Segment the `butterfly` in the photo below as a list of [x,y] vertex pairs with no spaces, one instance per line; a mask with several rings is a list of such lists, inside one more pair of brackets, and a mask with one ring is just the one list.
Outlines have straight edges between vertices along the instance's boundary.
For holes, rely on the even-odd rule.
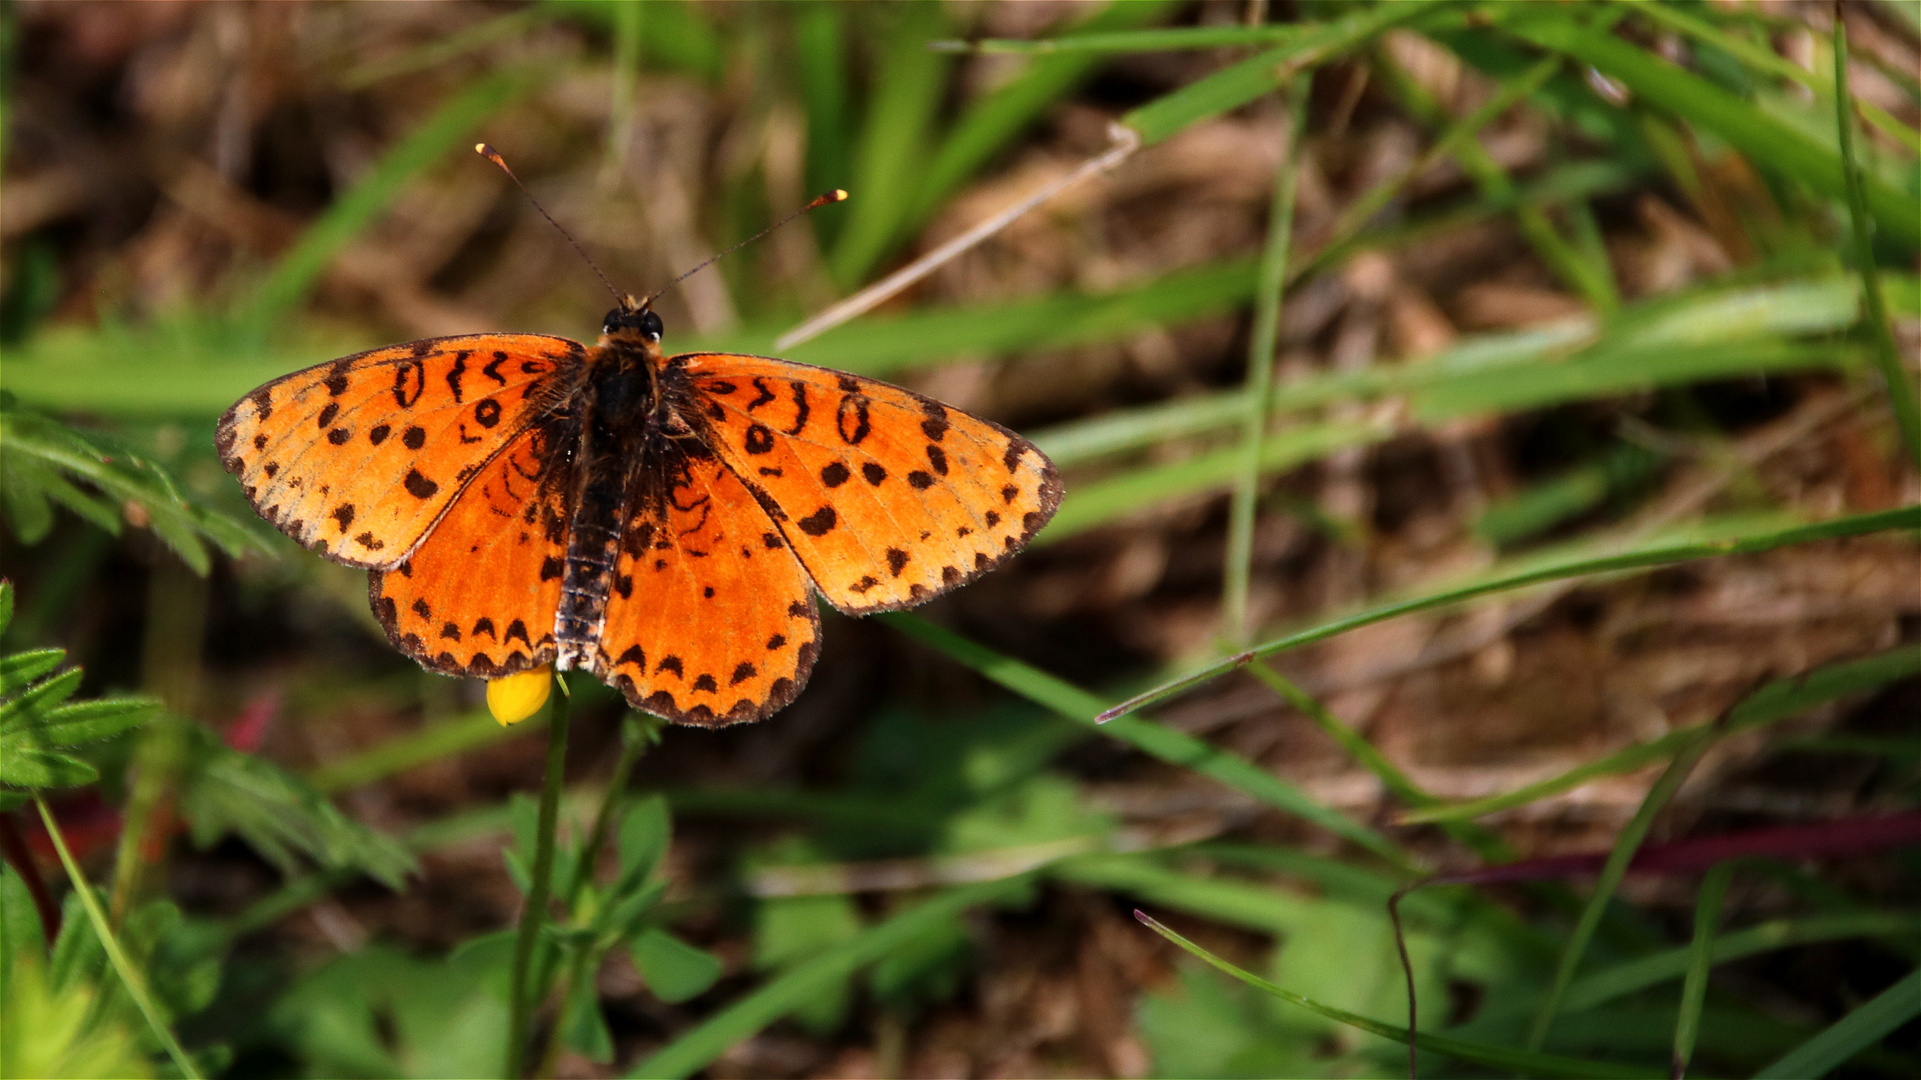
[[260,516],[303,545],[339,563],[370,569],[370,606],[395,646],[433,672],[493,679],[543,666],[591,671],[640,709],[680,723],[715,726],[762,719],[791,702],[807,681],[821,642],[815,592],[843,613],[862,615],[915,605],[982,575],[1014,554],[1052,517],[1063,492],[1055,467],[1032,443],[993,423],[884,382],[780,359],[723,353],[664,354],[662,321],[647,302],[627,295],[607,314],[596,346],[540,334],[481,334],[428,339],[360,353],[274,379],[243,397],[219,419],[216,448]]

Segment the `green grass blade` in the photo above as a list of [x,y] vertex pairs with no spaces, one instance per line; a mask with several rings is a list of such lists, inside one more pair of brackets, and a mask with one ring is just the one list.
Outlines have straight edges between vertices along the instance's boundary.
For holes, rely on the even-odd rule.
[[[1776,920],[1717,936],[1712,945],[1711,962],[1718,964],[1805,944],[1857,938],[1921,939],[1921,932],[1911,911],[1894,912],[1862,912]],[[1563,1015],[1590,1009],[1686,975],[1693,958],[1691,946],[1659,952],[1584,976],[1571,984],[1563,1002]]]
[[[1824,102],[1831,98],[1831,88],[1823,83],[1811,72],[1744,37],[1723,32],[1707,20],[1681,7],[1669,4],[1630,2],[1630,9],[1653,21],[1685,34],[1733,56],[1757,71],[1792,81],[1808,89]],[[1921,154],[1921,135],[1870,102],[1856,100],[1855,105],[1881,131],[1917,154]]]
[[1863,1005],[1755,1074],[1756,1080],[1790,1080],[1824,1075],[1921,1013],[1921,969],[1917,969]]
[[1006,39],[984,39],[976,41],[942,41],[933,43],[937,51],[1026,54],[1089,53],[1125,53],[1265,45],[1288,42],[1316,30],[1315,24],[1272,24],[1257,26],[1218,26],[1106,32],[1084,31],[1038,40]]
[[[1384,788],[1411,807],[1421,808],[1439,805],[1439,800],[1421,788],[1351,726],[1336,716],[1321,703],[1264,662],[1254,662],[1246,670],[1305,716],[1320,730],[1381,781]],[[1512,851],[1499,836],[1478,826],[1461,828],[1451,822],[1447,830],[1457,841],[1474,850],[1487,862],[1504,862],[1513,859]]]
[[[1098,730],[1161,760],[1198,772],[1275,808],[1310,821],[1404,869],[1413,869],[1410,860],[1391,840],[1306,796],[1297,788],[1239,756],[1215,748],[1201,740],[1142,718],[1130,718],[1125,725],[1106,724]],[[891,613],[876,618],[1010,690],[1079,723],[1092,725],[1104,702],[1091,693],[908,613]]]
[[1235,64],[1128,113],[1120,121],[1140,134],[1144,146],[1154,144],[1197,122],[1240,107],[1281,85],[1295,74],[1307,70],[1362,45],[1389,29],[1434,12],[1451,0],[1409,0],[1372,7],[1316,27],[1282,45]]
[[1727,540],[1659,545],[1593,558],[1536,567],[1514,575],[1481,581],[1426,596],[1379,606],[1287,635],[1136,696],[1106,711],[1098,719],[1104,723],[1208,682],[1251,661],[1329,638],[1365,625],[1482,596],[1555,580],[1651,568],[1700,559],[1762,552],[1789,545],[1895,530],[1921,528],[1921,506],[1845,517]]
[[[1241,450],[1229,447],[1180,462],[1143,468],[1072,487],[1054,518],[1034,542],[1050,544],[1115,520],[1156,502],[1228,489],[1242,462]],[[1290,429],[1265,438],[1260,449],[1259,467],[1262,472],[1284,471],[1337,450],[1379,442],[1394,434],[1391,424],[1383,419],[1330,422]]]
[[511,71],[497,73],[473,81],[402,139],[311,224],[252,295],[245,308],[246,327],[256,336],[263,335],[303,301],[331,260],[390,203],[398,190],[410,179],[464,141],[475,127],[531,85],[533,77],[529,72]]
[[[1583,1059],[1567,1058],[1425,1033],[1413,1035],[1416,1046],[1428,1052],[1525,1076],[1616,1078],[1660,1075],[1629,1066]],[[1410,1039],[1406,1028],[1381,1022],[1317,1002],[1256,976],[1209,952],[1137,910],[1136,916],[1143,924],[1192,955],[1240,981],[1291,1004],[1355,1028],[1404,1044]]]
[[[1102,57],[1092,53],[1038,58],[1014,78],[969,105],[942,140],[917,191],[912,217],[915,222],[923,221],[1018,134],[1092,73]],[[1105,5],[1084,24],[1091,33],[1138,26],[1161,18],[1174,6],[1171,0],[1129,0]]]
[[[1791,678],[1769,682],[1729,711],[1727,725],[1730,734],[1748,731],[1800,715],[1817,706],[1845,695],[1866,692],[1893,681],[1921,673],[1921,646],[1900,647],[1864,659],[1827,665]],[[1524,805],[1602,777],[1629,773],[1675,753],[1681,741],[1691,738],[1697,727],[1687,727],[1644,743],[1637,743],[1552,777],[1508,792],[1444,806],[1415,809],[1402,817],[1402,824],[1422,824],[1468,819]]]
[[[836,4],[808,4],[796,13],[794,25],[794,58],[800,100],[806,117],[807,137],[806,173],[809,191],[821,192],[852,186],[851,149],[853,138],[849,119],[852,114],[845,51],[848,40],[843,23],[847,10]],[[837,235],[843,219],[834,214],[812,215],[810,222],[825,249]]]
[[942,924],[956,919],[968,908],[1019,895],[1030,879],[1024,876],[952,889],[863,930],[796,966],[701,1022],[628,1071],[628,1077],[675,1078],[690,1076],[715,1061],[726,1050],[811,1001],[825,987],[836,985],[860,968],[877,961]]
[[1255,518],[1262,466],[1263,441],[1267,433],[1276,346],[1291,237],[1300,140],[1304,133],[1308,79],[1296,78],[1284,96],[1286,104],[1285,150],[1281,157],[1270,202],[1267,239],[1259,265],[1254,325],[1249,339],[1240,458],[1232,489],[1223,579],[1222,623],[1225,637],[1237,646],[1244,646],[1251,631],[1246,619]]
[[1734,862],[1722,862],[1711,868],[1701,883],[1698,891],[1693,933],[1675,1035],[1671,1075],[1683,1077],[1691,1060],[1699,1033],[1701,1015],[1713,954],[1713,949],[1724,900],[1735,866]]
[[1917,401],[1915,385],[1900,360],[1889,323],[1870,236],[1872,226],[1865,200],[1862,174],[1854,153],[1852,99],[1848,85],[1848,58],[1845,20],[1836,18],[1833,31],[1833,44],[1838,141],[1847,187],[1847,198],[1856,268],[1861,277],[1867,330],[1873,344],[1872,354],[1884,380],[1886,393],[1911,459],[1921,467],[1921,402]]
[[539,725],[522,724],[507,726],[499,724],[485,708],[431,725],[423,730],[376,744],[361,752],[322,765],[307,776],[308,783],[318,791],[332,793],[366,785],[422,764],[539,730]]
[[153,1033],[181,1074],[191,1080],[199,1080],[200,1075],[172,1031],[150,994],[145,980],[126,954],[111,927],[98,899],[71,853],[55,818],[44,800],[36,793],[33,798],[49,837],[96,934],[113,967]]
[[1664,808],[1721,731],[1713,729],[1695,729],[1643,800],[1634,817],[1624,827],[1598,877],[1592,893],[1566,943],[1548,991],[1540,1005],[1526,1042],[1529,1050],[1538,1050],[1542,1045],[1589,944],[1630,863],[1660,810]]
[[855,151],[848,212],[827,262],[832,278],[844,288],[857,283],[898,244],[924,174],[930,128],[939,109],[951,60],[929,53],[926,46],[947,24],[940,6],[927,0],[913,0],[881,9],[886,16],[884,40],[872,43],[880,56],[871,87],[867,112]]
[[[1539,46],[1562,52],[1622,83],[1645,104],[1657,106],[1724,139],[1757,164],[1796,179],[1835,202],[1846,202],[1847,192],[1841,162],[1834,151],[1725,90],[1671,64],[1645,49],[1575,21],[1564,12],[1530,4],[1506,9],[1505,29]],[[1921,203],[1875,178],[1863,178],[1864,198],[1875,220],[1900,242],[1911,249],[1921,247]]]

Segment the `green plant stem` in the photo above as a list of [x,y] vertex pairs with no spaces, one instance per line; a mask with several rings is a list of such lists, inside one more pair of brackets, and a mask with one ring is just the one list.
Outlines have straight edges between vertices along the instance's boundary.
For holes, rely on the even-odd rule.
[[141,676],[146,688],[160,698],[165,707],[143,735],[136,754],[136,769],[117,850],[110,904],[112,924],[117,927],[137,903],[147,875],[145,850],[149,844],[164,845],[171,827],[172,798],[188,752],[188,725],[198,696],[208,594],[206,581],[174,556],[162,555],[152,569],[148,593]]
[[[632,771],[647,748],[655,742],[665,721],[650,714],[630,714],[623,726],[623,746],[595,818],[563,894],[562,906],[571,920],[579,918],[576,909],[582,891],[590,880],[606,840],[628,799],[626,788]],[[554,1019],[535,1073],[536,1077],[553,1076],[576,986],[590,960],[601,955],[601,951],[589,944],[575,950],[562,984]],[[551,946],[541,951],[534,987],[548,987],[556,954]]]
[[1224,567],[1223,634],[1235,648],[1246,646],[1251,629],[1248,625],[1248,596],[1251,574],[1252,544],[1261,472],[1262,446],[1271,405],[1275,351],[1292,229],[1300,141],[1305,131],[1305,107],[1311,75],[1295,76],[1286,90],[1286,136],[1273,190],[1266,244],[1259,264],[1256,314],[1248,350],[1246,414],[1243,423],[1240,466],[1232,494]]
[[1832,38],[1838,139],[1851,223],[1854,253],[1861,279],[1864,312],[1874,344],[1873,357],[1881,373],[1904,444],[1915,465],[1921,468],[1921,403],[1917,402],[1916,389],[1903,369],[1891,331],[1869,232],[1871,220],[1853,143],[1852,100],[1848,84],[1846,27],[1837,3]]
[[1683,783],[1699,759],[1721,734],[1720,724],[1700,731],[1697,736],[1683,747],[1649,791],[1634,817],[1624,828],[1598,878],[1593,893],[1582,912],[1560,958],[1553,981],[1537,1013],[1528,1037],[1527,1050],[1540,1050],[1588,945],[1633,857],[1657,815]]
[[1676,1030],[1670,1076],[1677,1080],[1685,1076],[1698,1036],[1707,980],[1713,961],[1713,949],[1724,900],[1736,864],[1731,860],[1714,865],[1703,878],[1697,897],[1693,933]]
[[504,1075],[511,1078],[522,1076],[529,1021],[534,1003],[529,998],[527,979],[540,927],[548,906],[554,857],[559,799],[564,771],[569,713],[568,700],[563,683],[551,699],[545,779],[538,810],[535,859],[529,889],[517,932],[510,987],[510,1025],[506,1051]]
[[182,1075],[192,1080],[199,1080],[200,1075],[172,1032],[149,993],[141,976],[134,968],[111,929],[106,914],[67,847],[54,815],[42,797],[35,792],[34,801],[58,856],[110,961],[136,1005]]

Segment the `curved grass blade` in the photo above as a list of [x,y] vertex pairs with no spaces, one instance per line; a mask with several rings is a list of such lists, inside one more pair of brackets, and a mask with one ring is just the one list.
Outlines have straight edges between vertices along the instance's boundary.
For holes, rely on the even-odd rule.
[[1645,569],[1700,559],[1761,552],[1788,545],[1902,529],[1921,528],[1921,506],[1845,517],[1736,539],[1662,545],[1605,556],[1534,568],[1518,574],[1484,581],[1426,596],[1376,607],[1275,639],[1138,695],[1100,713],[1095,722],[1105,723],[1209,682],[1258,659],[1336,636],[1352,629],[1404,615],[1454,604],[1474,598],[1556,580]]
[[1702,1008],[1722,906],[1735,866],[1733,862],[1724,862],[1712,868],[1702,881],[1697,894],[1693,937],[1688,950],[1688,962],[1675,1036],[1671,1075],[1677,1078],[1685,1076],[1699,1034]]
[[1222,614],[1224,637],[1235,646],[1245,646],[1251,633],[1247,617],[1254,526],[1262,467],[1262,450],[1270,412],[1277,337],[1291,240],[1300,139],[1305,131],[1306,102],[1309,78],[1297,77],[1284,96],[1287,101],[1285,143],[1270,202],[1267,240],[1259,265],[1254,326],[1249,340],[1240,459],[1233,481],[1224,569]]
[[[1859,938],[1921,939],[1912,911],[1851,913],[1776,920],[1718,935],[1712,943],[1711,962],[1717,964],[1811,943]],[[1583,1011],[1685,976],[1693,960],[1691,945],[1645,956],[1577,979],[1569,987],[1563,1001],[1564,1015]]]
[[1921,465],[1921,402],[1917,402],[1915,387],[1898,354],[1888,319],[1870,234],[1872,225],[1867,206],[1862,173],[1854,152],[1852,98],[1849,88],[1846,20],[1836,17],[1832,34],[1838,140],[1842,167],[1844,172],[1856,270],[1862,278],[1863,314],[1873,346],[1872,355],[1882,375],[1890,404],[1910,456],[1917,465]]
[[[1726,140],[1755,163],[1797,179],[1822,195],[1844,204],[1848,196],[1842,163],[1834,151],[1729,92],[1664,60],[1645,49],[1575,21],[1564,12],[1531,4],[1496,10],[1510,15],[1500,24],[1511,33],[1541,47],[1566,54],[1627,86],[1643,102],[1657,106]],[[1875,178],[1863,178],[1864,201],[1878,223],[1909,249],[1921,248],[1921,203]]]
[[1193,124],[1247,104],[1295,76],[1362,45],[1392,27],[1420,18],[1451,4],[1453,0],[1410,0],[1367,8],[1339,20],[1318,26],[1281,45],[1238,63],[1127,113],[1120,122],[1140,134],[1143,144],[1154,144]]
[[1529,1033],[1527,1045],[1530,1050],[1540,1049],[1583,956],[1635,854],[1660,810],[1664,808],[1692,771],[1696,763],[1723,732],[1718,725],[1711,729],[1696,729],[1646,795],[1632,820],[1623,828],[1595,884],[1594,889],[1566,943],[1547,994],[1542,1001]]
[[[1108,724],[1099,730],[1166,762],[1196,771],[1273,807],[1312,822],[1360,846],[1404,870],[1416,869],[1407,855],[1385,836],[1316,802],[1295,787],[1249,761],[1186,734],[1144,719],[1131,719],[1124,725]],[[1081,724],[1091,724],[1101,711],[1102,701],[1095,695],[913,615],[899,612],[875,617],[1022,696]]]
[[[1472,1063],[1525,1076],[1586,1078],[1656,1077],[1660,1074],[1626,1065],[1551,1055],[1425,1033],[1416,1033],[1413,1040],[1419,1049]],[[1404,1043],[1410,1038],[1407,1029],[1334,1008],[1292,992],[1248,972],[1211,953],[1137,910],[1135,914],[1138,921],[1185,951],[1246,984],[1296,1006],[1372,1034]]]
[[1917,969],[1831,1026],[1756,1073],[1756,1080],[1789,1080],[1793,1078],[1822,1076],[1863,1050],[1877,1043],[1887,1034],[1921,1014],[1921,969]]
[[191,1080],[200,1080],[192,1060],[183,1049],[150,994],[144,978],[133,966],[109,924],[105,912],[70,851],[53,813],[44,800],[37,793],[33,799],[58,857],[70,880],[94,930],[113,967],[155,1036],[181,1074]]
[[[1921,673],[1921,645],[1893,649],[1864,659],[1834,664],[1763,685],[1728,714],[1728,734],[1751,730],[1803,714],[1811,708],[1844,695],[1866,691],[1904,677]],[[1523,805],[1575,788],[1598,777],[1628,773],[1672,755],[1698,728],[1690,726],[1646,742],[1634,744],[1555,776],[1511,791],[1466,802],[1413,809],[1400,817],[1401,824],[1425,824],[1474,818]]]

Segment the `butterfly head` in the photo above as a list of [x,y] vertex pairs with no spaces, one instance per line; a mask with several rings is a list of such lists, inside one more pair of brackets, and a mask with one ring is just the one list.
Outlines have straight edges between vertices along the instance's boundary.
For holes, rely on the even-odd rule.
[[607,312],[602,329],[603,339],[615,339],[657,347],[664,332],[663,323],[647,302],[640,301],[630,295],[622,296],[620,306]]

